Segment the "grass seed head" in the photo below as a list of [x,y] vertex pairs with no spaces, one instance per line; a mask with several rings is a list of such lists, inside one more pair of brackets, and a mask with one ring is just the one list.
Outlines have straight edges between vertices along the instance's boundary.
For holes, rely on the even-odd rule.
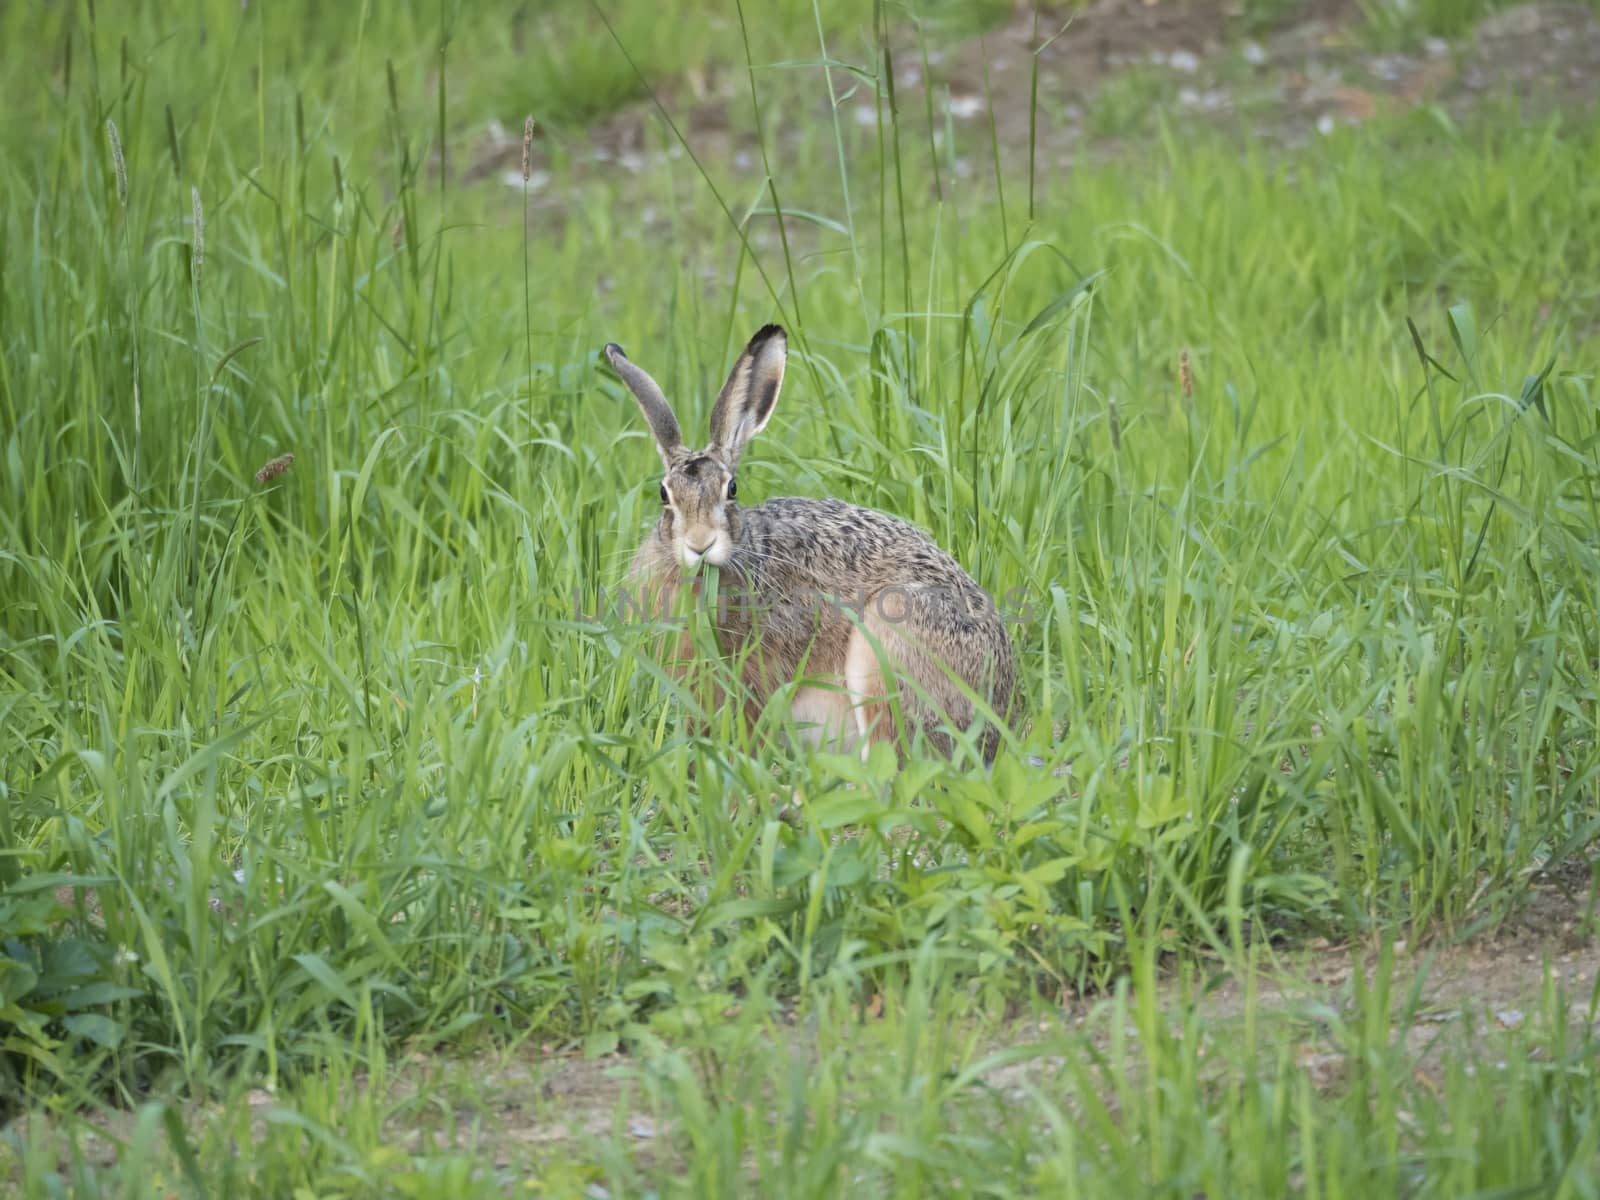
[[285,453],[274,458],[265,463],[256,473],[255,478],[258,484],[267,484],[284,474],[293,464],[295,457],[293,453]]
[[526,185],[530,181],[532,172],[531,153],[535,126],[534,119],[530,113],[526,118],[523,135],[521,164],[523,181]]
[[201,195],[198,187],[192,187],[193,237],[191,263],[193,283],[196,288],[200,287],[204,258],[204,219]]
[[121,206],[126,208],[129,194],[128,179],[122,146],[117,128],[113,119],[108,118],[106,122],[116,180],[117,197]]
[[1193,393],[1193,376],[1188,350],[1184,349],[1180,354],[1179,363],[1179,378],[1182,395],[1186,403],[1192,401]]
[[1113,450],[1120,451],[1122,443],[1120,421],[1116,402],[1113,397],[1107,403],[1108,427]]

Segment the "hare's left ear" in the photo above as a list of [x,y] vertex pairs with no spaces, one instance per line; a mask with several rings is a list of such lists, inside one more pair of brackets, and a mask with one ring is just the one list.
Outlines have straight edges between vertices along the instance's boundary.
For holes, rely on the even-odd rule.
[[609,342],[604,348],[604,354],[614,370],[634,395],[657,444],[658,452],[666,468],[670,470],[673,464],[683,453],[680,429],[677,420],[660,387],[650,375],[629,360],[619,345]]
[[730,469],[735,469],[745,444],[766,426],[774,411],[783,379],[786,360],[786,333],[779,325],[766,325],[755,334],[741,354],[714,405],[710,420],[711,449]]

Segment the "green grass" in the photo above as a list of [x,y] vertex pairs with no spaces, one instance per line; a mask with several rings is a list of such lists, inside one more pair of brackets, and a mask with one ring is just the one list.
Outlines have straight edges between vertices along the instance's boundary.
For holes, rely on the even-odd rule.
[[[1276,158],[1167,128],[1140,158],[1051,178],[995,180],[987,125],[937,122],[937,161],[919,97],[869,127],[826,121],[824,57],[874,72],[874,35],[828,4],[750,34],[773,184],[731,160],[652,156],[638,175],[554,162],[560,209],[525,222],[515,190],[438,175],[435,149],[512,106],[503,31],[478,14],[351,6],[330,16],[216,0],[178,19],[153,5],[7,9],[0,252],[0,1094],[35,1118],[4,1136],[0,1164],[27,1194],[157,1191],[457,1195],[537,1177],[552,1195],[602,1181],[614,1194],[967,1190],[1339,1195],[1358,1187],[1442,1195],[1535,1181],[1595,1194],[1592,1042],[1554,994],[1491,1070],[1464,1050],[1429,1091],[1383,1033],[1412,1019],[1392,997],[1357,994],[1329,1028],[1358,1075],[1325,1091],[1299,1081],[1293,1030],[1262,1019],[1234,1073],[1208,1074],[1151,991],[1157,953],[1249,971],[1263,939],[1464,935],[1504,918],[1540,868],[1583,859],[1600,821],[1600,407],[1594,376],[1600,125],[1491,110],[1467,129],[1421,112]],[[746,457],[744,495],[835,494],[922,522],[994,593],[1016,598],[1032,729],[995,764],[797,756],[723,714],[712,738],[692,738],[635,625],[592,618],[654,514],[656,462],[633,406],[596,365],[604,341],[621,341],[700,429],[735,346],[773,317],[795,334],[795,365],[773,426]],[[637,1098],[671,1130],[636,1153],[628,1134],[495,1154],[395,1138],[459,1119],[452,1103],[385,1090],[408,1055],[512,1055],[528,1044],[627,1050]],[[1012,1097],[972,1078],[1009,1017],[1100,986],[1115,989],[1104,1043],[1067,1028],[1030,1056],[1065,1066]],[[598,47],[511,111],[627,95],[635,85]],[[81,1113],[105,1103],[135,1112],[114,1166],[92,1164]],[[618,5],[618,36],[676,70],[688,51],[644,36],[650,10]],[[241,1100],[254,1087],[278,1098],[261,1129]],[[806,803],[789,822],[770,800],[799,788]],[[850,1019],[874,994],[888,998],[881,1023]],[[255,470],[285,452],[293,467],[263,486]],[[872,81],[834,66],[837,95]],[[106,122],[126,154],[122,198]]]
[[[187,1188],[201,1172],[213,1193],[448,1196],[604,1195],[1107,1195],[1123,1189],[1150,1196],[1375,1194],[1449,1198],[1531,1186],[1530,1195],[1588,1196],[1600,1121],[1589,1032],[1593,1002],[1548,985],[1516,1031],[1476,1017],[1429,1014],[1381,959],[1373,983],[1339,1014],[1308,1004],[1246,1017],[1205,1018],[1197,1004],[1169,1017],[1124,986],[1077,1023],[1029,1022],[1027,1042],[995,1045],[974,1030],[961,990],[941,986],[931,954],[918,957],[877,1018],[864,1022],[841,988],[818,989],[808,1023],[778,1034],[759,994],[739,1015],[692,1039],[642,1046],[623,1086],[577,1103],[548,1064],[483,1056],[468,1064],[403,1062],[372,1046],[359,1073],[333,1057],[328,1070],[288,1091],[206,1108],[176,1128],[156,1103],[122,1116],[111,1136],[121,1145],[117,1168],[107,1170],[108,1133],[66,1120],[17,1135],[35,1171],[31,1189],[45,1195],[45,1164],[66,1161],[65,1183],[83,1194],[124,1183],[130,1195]],[[553,1155],[525,1132],[566,1125],[579,1131]],[[1336,1083],[1307,1070],[1304,1063],[1338,1063]],[[394,1086],[403,1071],[414,1076],[415,1089]],[[1441,1045],[1460,1047],[1437,1062]]]

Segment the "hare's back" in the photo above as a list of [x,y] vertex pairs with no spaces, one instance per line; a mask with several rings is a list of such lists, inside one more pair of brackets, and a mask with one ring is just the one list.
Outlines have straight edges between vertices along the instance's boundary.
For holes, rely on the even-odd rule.
[[741,539],[770,575],[794,574],[814,583],[855,585],[870,590],[891,586],[937,585],[976,588],[976,584],[962,567],[923,530],[899,517],[832,499],[778,498],[742,512]]

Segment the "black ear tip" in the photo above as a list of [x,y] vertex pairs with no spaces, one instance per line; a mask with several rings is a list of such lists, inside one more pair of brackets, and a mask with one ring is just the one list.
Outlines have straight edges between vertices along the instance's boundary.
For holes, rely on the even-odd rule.
[[750,345],[754,347],[762,345],[774,338],[786,342],[787,335],[783,327],[777,324],[767,324],[757,331],[751,340]]
[[613,362],[618,359],[627,360],[627,356],[621,347],[618,344],[614,343],[607,343],[604,348],[604,353],[607,358]]

